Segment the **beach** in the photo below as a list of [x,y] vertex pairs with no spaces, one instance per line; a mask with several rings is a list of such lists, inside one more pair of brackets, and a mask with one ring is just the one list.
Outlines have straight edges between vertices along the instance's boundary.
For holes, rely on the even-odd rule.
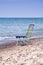
[[[22,46],[21,46],[20,42],[15,41],[15,42],[8,43],[7,45],[0,45],[0,65],[43,65],[43,37],[39,37],[41,38],[34,38],[29,40],[31,41],[27,43],[29,44]],[[17,43],[19,44],[16,44]]]

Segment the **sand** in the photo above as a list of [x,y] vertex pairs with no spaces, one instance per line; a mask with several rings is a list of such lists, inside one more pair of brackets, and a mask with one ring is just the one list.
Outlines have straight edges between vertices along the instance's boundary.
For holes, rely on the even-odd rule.
[[8,45],[10,46],[6,45],[5,47],[5,44],[3,48],[3,46],[0,46],[0,65],[43,65],[43,38],[34,38],[36,39],[31,39],[29,43],[28,44],[23,46],[19,45],[16,45],[14,44],[18,42],[14,42],[11,44]]

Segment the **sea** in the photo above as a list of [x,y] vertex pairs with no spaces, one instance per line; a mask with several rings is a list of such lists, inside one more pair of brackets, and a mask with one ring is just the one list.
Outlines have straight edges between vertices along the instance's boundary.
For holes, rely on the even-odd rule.
[[25,36],[27,32],[28,28],[30,24],[34,24],[34,28],[31,35],[31,38],[43,37],[43,18],[0,18],[0,45],[2,42],[6,42],[11,41],[9,42],[17,40],[16,36]]

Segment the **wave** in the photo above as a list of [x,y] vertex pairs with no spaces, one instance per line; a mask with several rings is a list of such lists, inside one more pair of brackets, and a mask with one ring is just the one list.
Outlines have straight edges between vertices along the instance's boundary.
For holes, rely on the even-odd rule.
[[0,37],[0,44],[5,44],[11,42],[12,42],[19,40],[15,38],[17,37]]
[[[0,37],[0,41],[15,41],[16,39],[16,41],[20,39],[21,38],[11,37]],[[32,34],[30,38],[34,38],[43,37],[43,35],[33,34]],[[22,37],[21,39],[23,39]]]
[[0,37],[0,40],[3,40],[7,39],[12,40],[10,39],[14,40],[17,38],[15,37]]
[[[18,35],[13,36],[15,35],[11,36],[0,36],[0,41],[3,40],[17,40],[16,36]],[[33,31],[31,35],[31,37],[37,37],[35,38],[39,37],[43,37],[43,31]],[[22,33],[23,34],[18,36],[26,36]]]
[[[22,40],[24,39],[22,38],[18,39],[20,38],[17,39],[16,37],[0,37],[0,45],[3,44],[7,44],[8,43],[17,41],[21,39]],[[34,36],[32,38],[31,36],[31,40],[33,38],[38,38],[43,37],[43,36]]]

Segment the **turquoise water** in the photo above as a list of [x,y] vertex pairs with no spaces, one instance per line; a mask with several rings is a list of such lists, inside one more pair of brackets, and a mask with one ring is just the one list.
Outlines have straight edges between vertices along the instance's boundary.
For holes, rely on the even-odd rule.
[[5,39],[10,40],[8,39],[13,40],[15,39],[15,36],[20,35],[26,35],[26,33],[30,23],[34,23],[35,26],[34,27],[33,33],[32,33],[31,37],[38,37],[42,36],[43,38],[43,18],[0,18],[0,41]]

